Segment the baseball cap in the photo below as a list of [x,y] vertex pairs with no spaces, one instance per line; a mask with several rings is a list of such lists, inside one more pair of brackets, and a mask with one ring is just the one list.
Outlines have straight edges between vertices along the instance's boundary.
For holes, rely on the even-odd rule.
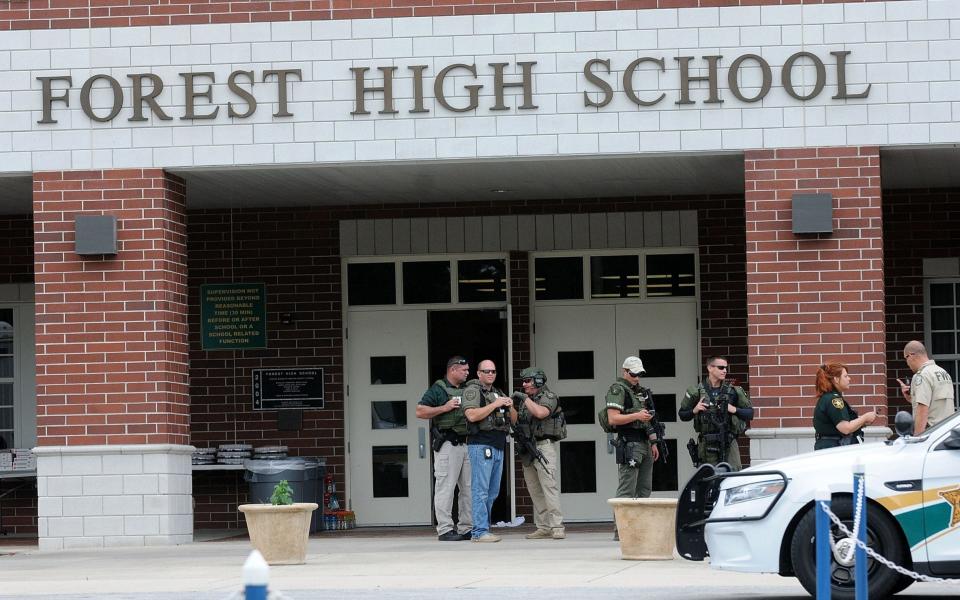
[[626,369],[634,373],[641,373],[645,372],[641,359],[635,356],[630,356],[625,359],[622,368]]

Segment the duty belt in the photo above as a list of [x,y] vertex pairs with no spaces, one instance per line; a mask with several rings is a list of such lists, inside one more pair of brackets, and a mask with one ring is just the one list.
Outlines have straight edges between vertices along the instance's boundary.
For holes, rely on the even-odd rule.
[[441,434],[445,440],[450,442],[454,446],[466,443],[467,439],[467,435],[462,435],[451,429],[441,430]]
[[814,438],[817,440],[823,439],[832,440],[838,440],[843,439],[844,436],[838,435],[831,435],[816,433]]

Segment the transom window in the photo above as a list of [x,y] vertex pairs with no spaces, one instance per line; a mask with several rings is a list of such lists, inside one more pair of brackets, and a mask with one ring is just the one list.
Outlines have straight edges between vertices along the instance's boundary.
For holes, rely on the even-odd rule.
[[468,258],[438,259],[434,257],[379,260],[351,260],[345,264],[346,298],[349,307],[471,303],[504,303],[507,299],[507,260],[502,257],[479,257],[472,255]]
[[536,301],[580,300],[590,302],[601,302],[624,299],[646,299],[688,297],[696,297],[697,275],[697,264],[695,250],[678,249],[671,251],[619,252],[575,252],[565,255],[561,253],[537,256],[533,260],[533,293]]

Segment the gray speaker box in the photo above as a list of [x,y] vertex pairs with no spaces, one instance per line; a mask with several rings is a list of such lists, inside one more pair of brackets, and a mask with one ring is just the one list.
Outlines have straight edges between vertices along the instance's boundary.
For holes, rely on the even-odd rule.
[[75,252],[79,255],[114,255],[118,253],[117,240],[117,220],[115,216],[109,215],[76,215],[75,220]]
[[792,230],[794,234],[819,233],[833,233],[832,212],[832,194],[826,193],[797,193],[792,195]]

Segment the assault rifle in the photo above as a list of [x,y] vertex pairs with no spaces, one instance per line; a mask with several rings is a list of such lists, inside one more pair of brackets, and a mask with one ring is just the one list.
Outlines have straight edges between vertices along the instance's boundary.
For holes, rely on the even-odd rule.
[[[517,443],[519,447],[518,452],[521,454],[528,454],[538,461],[546,468],[548,462],[542,452],[538,449],[534,440],[530,437],[524,434],[522,430],[512,423],[510,429],[510,434]],[[511,397],[514,401],[515,406],[521,404],[526,395],[518,391],[511,393]]]
[[656,437],[654,443],[657,447],[659,452],[659,458],[665,465],[668,461],[669,455],[669,447],[665,438],[665,426],[658,418],[653,398],[652,390],[641,387],[640,393],[644,401],[646,410],[652,415],[652,419],[648,422],[655,432]]

